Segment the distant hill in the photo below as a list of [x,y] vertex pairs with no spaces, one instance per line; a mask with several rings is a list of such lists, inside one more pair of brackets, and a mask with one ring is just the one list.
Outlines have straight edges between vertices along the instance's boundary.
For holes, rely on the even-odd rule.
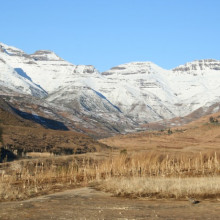
[[[107,138],[100,140],[101,142],[113,147],[116,147],[122,150],[132,151],[137,152],[141,152],[145,151],[149,152],[153,151],[166,153],[167,152],[198,152],[196,153],[209,151],[216,152],[220,152],[220,112],[201,117],[198,119],[183,126],[173,127],[155,131],[156,130],[152,130],[123,135],[117,135],[113,137]],[[216,121],[217,119],[218,123],[213,123],[210,121]],[[215,120],[211,120],[212,117]]]
[[24,119],[19,115],[15,109],[2,99],[0,99],[0,125],[3,130],[3,134],[4,148],[9,150],[20,156],[24,155],[28,152],[47,152],[60,155],[63,154],[79,154],[89,152],[93,152],[107,150],[110,148],[104,144],[100,143],[88,136],[78,132],[68,131],[64,131],[47,129],[31,120]]

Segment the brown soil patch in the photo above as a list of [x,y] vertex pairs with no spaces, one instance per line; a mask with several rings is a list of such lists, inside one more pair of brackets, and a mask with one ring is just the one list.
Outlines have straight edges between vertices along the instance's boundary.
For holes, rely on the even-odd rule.
[[40,197],[20,202],[1,203],[0,208],[0,219],[5,220],[15,220],[24,219],[33,220],[58,219],[62,220],[79,219],[219,219],[220,207],[218,201],[202,201],[198,204],[193,205],[187,201],[157,200],[132,199],[112,197],[111,194],[105,193],[89,188],[81,188],[79,189],[71,190],[64,192]]

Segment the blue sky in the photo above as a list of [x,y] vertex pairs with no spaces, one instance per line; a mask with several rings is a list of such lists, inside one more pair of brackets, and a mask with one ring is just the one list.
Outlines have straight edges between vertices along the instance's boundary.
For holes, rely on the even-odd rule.
[[47,49],[52,50],[65,59],[75,64],[93,64],[99,71],[104,71],[116,65],[133,61],[151,61],[164,68],[169,69],[193,60],[207,58],[220,59],[220,0],[36,0],[1,0],[0,3],[0,42],[17,47],[28,53],[32,53],[39,49]]

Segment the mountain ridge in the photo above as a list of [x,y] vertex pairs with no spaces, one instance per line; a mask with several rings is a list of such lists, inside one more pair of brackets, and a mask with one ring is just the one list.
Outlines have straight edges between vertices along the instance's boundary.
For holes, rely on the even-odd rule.
[[113,126],[119,132],[127,132],[126,127],[130,130],[134,129],[140,125],[152,122],[185,116],[200,108],[207,108],[212,105],[220,102],[220,75],[220,61],[212,59],[208,59],[193,61],[169,70],[164,69],[151,62],[133,62],[119,65],[101,73],[93,65],[74,65],[64,60],[51,51],[45,50],[41,50],[37,51],[33,54],[27,54],[22,50],[0,43],[0,71],[1,75],[0,82],[2,95],[7,95],[8,91],[3,88],[8,88],[17,93],[34,96],[42,99],[49,104],[56,106],[59,112],[67,111],[70,116],[76,119],[74,112],[78,112],[81,119],[86,116],[96,122],[102,121],[102,127],[105,123]]

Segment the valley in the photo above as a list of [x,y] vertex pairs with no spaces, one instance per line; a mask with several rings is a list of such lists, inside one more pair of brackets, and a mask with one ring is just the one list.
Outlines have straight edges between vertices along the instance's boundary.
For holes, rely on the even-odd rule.
[[[16,213],[16,218],[23,219],[44,219],[49,217],[56,219],[79,219],[83,217],[87,219],[103,218],[107,219],[118,218],[152,219],[159,218],[179,219],[179,216],[191,219],[200,219],[205,218],[218,219],[219,187],[220,159],[219,140],[219,131],[220,127],[218,123],[210,123],[210,117],[217,119],[220,113],[203,117],[182,127],[172,128],[170,133],[166,130],[162,131],[141,132],[134,134],[120,135],[103,139],[96,143],[87,138],[89,144],[97,144],[96,151],[84,153],[75,152],[69,155],[60,155],[48,154],[44,151],[28,153],[26,158],[0,164],[1,186],[0,194],[1,206],[0,219],[15,219],[15,215],[10,213]],[[39,137],[43,130],[49,138],[55,131],[45,130],[39,125],[26,120],[19,122],[16,117],[16,124],[29,126],[37,127]],[[60,143],[63,143],[65,138],[76,141],[79,137],[72,132],[68,137],[69,131],[56,131],[55,136],[50,140],[57,139],[62,134]],[[189,201],[193,197],[200,202],[194,205]],[[10,120],[5,120],[11,124],[15,123],[15,118],[10,116]],[[19,136],[26,138],[17,131],[14,124],[13,131]],[[39,143],[43,144],[45,139],[40,136]],[[3,133],[4,143],[9,135]],[[32,136],[33,143],[36,137]],[[4,124],[3,129],[8,127]]]
[[[186,209],[192,209],[186,216],[193,218],[194,209],[199,210],[198,218],[205,214],[205,206],[213,208],[212,219],[217,217],[220,186],[219,180],[220,170],[220,89],[219,82],[220,61],[211,59],[192,61],[168,71],[151,62],[133,62],[117,66],[101,73],[92,65],[74,65],[62,59],[52,51],[40,50],[32,54],[28,54],[17,48],[0,43],[0,202],[6,211],[0,213],[0,218],[13,220],[13,216],[8,217],[7,213],[22,204],[18,214],[20,219],[28,218],[30,212],[26,213],[26,207],[30,208],[32,219],[45,219],[47,215],[37,215],[36,212],[44,201],[50,202],[52,208],[61,203],[60,208],[68,215],[66,219],[71,219],[72,215],[88,217],[91,213],[97,217],[110,219],[123,217],[143,219],[147,216],[153,219],[157,217],[178,218],[179,213],[183,216]],[[67,212],[73,200],[77,209],[87,209],[83,214],[75,210]],[[94,206],[89,207],[88,199],[94,202]],[[56,218],[63,218],[59,214],[55,213]],[[174,214],[170,215],[170,209],[174,209]],[[117,203],[118,210],[112,206]],[[148,215],[143,212],[146,207]],[[118,204],[125,203],[124,207]],[[111,210],[116,210],[115,215]]]

